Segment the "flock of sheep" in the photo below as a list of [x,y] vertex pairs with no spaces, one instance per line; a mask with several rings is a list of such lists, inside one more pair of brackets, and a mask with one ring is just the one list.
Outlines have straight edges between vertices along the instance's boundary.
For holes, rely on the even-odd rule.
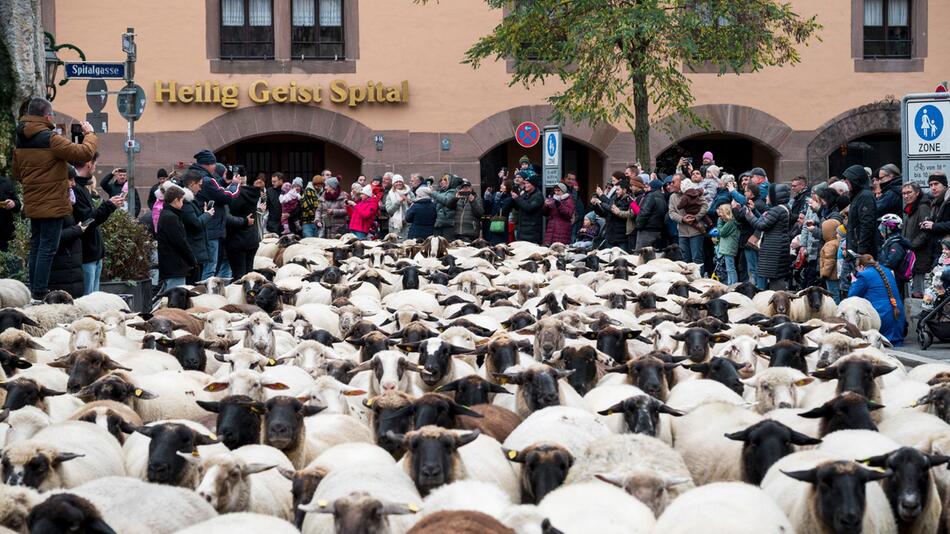
[[100,292],[74,300],[60,292],[31,307],[29,290],[14,280],[0,280],[0,479],[0,532],[63,533],[465,533],[933,533],[945,528],[942,512],[950,483],[950,365],[925,365],[909,370],[887,352],[876,311],[863,299],[845,299],[838,306],[822,288],[793,293],[756,290],[746,283],[731,287],[698,276],[698,268],[647,249],[629,256],[616,249],[591,253],[519,242],[507,245],[449,243],[444,240],[363,242],[345,239],[265,239],[255,260],[255,271],[235,282],[219,279],[165,291],[149,314],[131,313],[121,298]]

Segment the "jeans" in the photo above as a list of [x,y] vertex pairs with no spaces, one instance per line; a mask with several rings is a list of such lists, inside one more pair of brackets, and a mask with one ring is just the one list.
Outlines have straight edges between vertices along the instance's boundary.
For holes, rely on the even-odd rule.
[[218,257],[221,240],[215,239],[209,239],[208,243],[209,261],[202,265],[198,281],[203,281],[215,275],[217,271]]
[[311,237],[316,237],[317,233],[316,224],[314,223],[304,223],[302,227],[302,233],[304,238]]
[[704,263],[703,258],[703,243],[704,235],[700,234],[692,237],[685,237],[681,236],[678,238],[680,247],[683,254],[683,260],[686,262],[691,262],[699,265],[702,267]]
[[766,290],[768,287],[768,279],[762,276],[756,274],[755,279],[755,283],[756,287],[760,290]]
[[366,239],[368,235],[366,232],[363,232],[352,230],[349,232],[351,233],[356,237],[361,240],[362,240]]
[[163,281],[165,285],[165,290],[186,285],[186,279],[183,277],[176,278],[168,278]]
[[727,273],[727,284],[730,285],[738,283],[738,277],[736,269],[736,260],[735,256],[724,255],[724,259]]
[[34,297],[41,297],[47,292],[51,268],[53,259],[59,246],[63,223],[61,218],[48,218],[44,219],[34,218],[31,222],[31,236],[30,251],[28,259],[28,269],[32,292]]
[[746,268],[749,282],[755,284],[758,288],[757,279],[758,251],[747,248],[744,249],[744,253],[746,264]]
[[99,291],[100,287],[100,280],[103,263],[101,259],[95,262],[91,262],[82,264],[83,277],[84,281],[84,289],[83,294],[86,295]]
[[839,280],[825,280],[826,289],[831,293],[834,300],[836,304],[840,303],[839,284]]
[[655,243],[659,240],[661,232],[657,231],[641,230],[637,232],[636,246],[637,249],[641,249],[647,247],[653,247]]

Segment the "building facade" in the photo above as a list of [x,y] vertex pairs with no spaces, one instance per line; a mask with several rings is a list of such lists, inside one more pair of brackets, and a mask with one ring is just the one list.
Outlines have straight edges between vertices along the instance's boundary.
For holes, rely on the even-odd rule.
[[[497,24],[504,13],[488,9],[482,0],[459,0],[421,5],[404,0],[42,0],[44,27],[58,39],[81,47],[90,61],[121,60],[120,34],[134,26],[138,48],[136,82],[144,88],[148,101],[143,118],[134,125],[142,148],[136,163],[137,186],[148,187],[158,169],[189,161],[199,148],[211,148],[225,163],[245,165],[250,173],[279,171],[306,178],[328,167],[350,182],[360,174],[374,175],[389,171],[434,175],[449,172],[489,185],[503,165],[513,169],[522,155],[540,160],[540,147],[524,150],[513,141],[516,126],[526,120],[548,125],[550,110],[544,100],[558,89],[556,83],[527,88],[508,86],[510,65],[504,61],[488,62],[476,70],[460,63],[468,47]],[[900,161],[899,99],[906,93],[929,92],[950,73],[950,49],[928,45],[928,21],[950,20],[950,3],[929,0],[793,0],[799,14],[816,16],[825,29],[802,52],[801,64],[738,76],[700,67],[690,74],[698,112],[707,118],[712,130],[667,128],[663,119],[651,129],[651,152],[657,160],[646,165],[666,170],[681,155],[699,158],[706,149],[714,152],[718,163],[733,172],[760,165],[782,182],[800,174],[819,181],[855,162],[870,166]],[[565,170],[575,170],[586,189],[635,160],[633,135],[624,125],[562,124],[565,138]],[[112,95],[101,110],[108,115],[101,150],[102,171],[125,163],[126,122],[117,113]],[[60,88],[54,104],[65,126],[91,113],[84,80],[75,80]],[[109,90],[118,90],[123,82],[111,81]]]

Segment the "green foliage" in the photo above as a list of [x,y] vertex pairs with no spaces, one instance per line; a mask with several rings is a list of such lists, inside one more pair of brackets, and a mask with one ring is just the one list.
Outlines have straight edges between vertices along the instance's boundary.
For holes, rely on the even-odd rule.
[[146,228],[123,211],[116,211],[101,228],[105,251],[102,279],[108,280],[136,281],[148,278],[152,262],[152,254],[156,247],[156,243]]
[[[0,251],[0,278],[12,278],[26,283],[28,278],[27,265],[29,250],[30,232],[29,221],[21,217],[14,217],[15,229],[14,236],[9,245],[9,250],[5,252]],[[19,195],[19,184],[17,184],[17,191]]]
[[[514,6],[500,24],[470,47],[463,62],[477,68],[487,59],[514,60],[514,70],[510,84],[535,85],[553,78],[565,83],[565,88],[548,99],[554,110],[554,121],[567,119],[594,124],[623,122],[634,129],[639,160],[646,164],[650,159],[648,142],[651,117],[669,117],[705,126],[705,122],[691,110],[694,99],[683,66],[711,62],[720,68],[719,73],[749,71],[800,62],[797,46],[804,44],[822,28],[815,17],[803,18],[788,4],[775,0],[515,0],[485,0],[489,7],[497,9]],[[413,0],[424,4],[429,0]]]

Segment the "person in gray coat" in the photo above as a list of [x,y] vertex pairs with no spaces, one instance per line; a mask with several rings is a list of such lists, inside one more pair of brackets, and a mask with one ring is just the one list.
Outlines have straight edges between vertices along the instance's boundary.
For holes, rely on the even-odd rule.
[[438,189],[433,191],[431,197],[436,204],[437,212],[437,217],[433,235],[444,237],[450,241],[455,240],[455,210],[450,207],[450,203],[455,199],[462,181],[459,176],[448,174],[444,174],[440,182]]
[[791,190],[787,184],[772,184],[769,189],[768,201],[769,209],[763,213],[747,205],[743,210],[743,215],[756,231],[762,231],[757,272],[757,286],[763,289],[784,290],[788,287],[788,278],[791,272],[789,223],[790,215],[789,203]]

